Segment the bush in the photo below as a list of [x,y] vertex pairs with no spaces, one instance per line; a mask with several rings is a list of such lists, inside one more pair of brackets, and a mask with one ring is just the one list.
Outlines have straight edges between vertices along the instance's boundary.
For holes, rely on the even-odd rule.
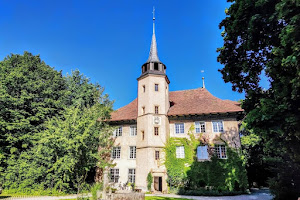
[[101,191],[103,187],[103,184],[101,183],[95,183],[91,188],[91,192],[92,196],[91,199],[93,200],[97,200],[97,193],[100,189]]

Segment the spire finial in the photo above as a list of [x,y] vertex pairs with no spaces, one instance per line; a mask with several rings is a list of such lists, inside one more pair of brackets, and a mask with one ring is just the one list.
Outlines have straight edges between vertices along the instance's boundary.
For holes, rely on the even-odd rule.
[[155,33],[155,8],[153,5],[153,32],[151,44],[150,50],[149,57],[147,61],[148,62],[160,62],[159,57],[158,59],[157,48]]
[[[202,78],[202,81],[203,87],[201,88],[205,88],[204,75]],[[201,73],[204,73],[204,70],[201,70]]]
[[155,20],[155,7],[153,5],[153,20]]

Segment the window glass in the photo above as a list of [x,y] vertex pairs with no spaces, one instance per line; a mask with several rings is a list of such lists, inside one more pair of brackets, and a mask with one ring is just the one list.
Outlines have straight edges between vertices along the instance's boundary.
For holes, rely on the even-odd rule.
[[159,160],[160,156],[159,154],[160,152],[159,151],[155,151],[155,160]]
[[158,91],[158,84],[155,84],[155,91]]
[[154,135],[158,136],[159,134],[159,128],[158,127],[154,127]]
[[227,157],[226,146],[224,145],[215,145],[215,153],[218,158],[222,159],[226,159]]
[[175,133],[178,134],[183,134],[184,132],[184,123],[176,123],[175,126]]
[[195,122],[195,125],[196,133],[204,133],[205,131],[205,122]]
[[223,126],[223,122],[221,121],[214,121],[212,122],[213,128],[213,132],[223,132],[224,131]]
[[136,146],[130,146],[129,158],[132,159],[136,159]]
[[110,169],[110,181],[116,183],[118,183],[119,177],[119,169],[113,168],[114,169]]
[[131,127],[130,125],[130,136],[136,136],[137,134],[137,129],[136,125],[132,125]]
[[119,159],[121,154],[121,147],[113,147],[112,156],[113,159]]
[[118,136],[122,136],[122,126],[119,127],[113,132],[113,136],[117,137]]
[[135,169],[129,169],[128,172],[128,182],[133,183],[135,183]]
[[177,147],[176,148],[176,158],[185,158],[184,146],[179,146]]
[[158,106],[155,106],[155,114],[158,114]]

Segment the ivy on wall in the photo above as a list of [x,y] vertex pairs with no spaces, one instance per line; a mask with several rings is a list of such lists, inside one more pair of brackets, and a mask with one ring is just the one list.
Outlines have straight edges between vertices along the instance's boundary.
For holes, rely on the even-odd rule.
[[[188,132],[189,138],[169,138],[165,147],[166,158],[165,161],[165,165],[167,169],[168,177],[167,181],[170,187],[185,190],[197,190],[205,188],[209,188],[213,190],[224,191],[245,191],[248,186],[247,177],[245,167],[244,160],[239,151],[226,145],[227,151],[227,159],[219,159],[214,155],[212,150],[214,145],[208,143],[208,139],[201,135],[197,140],[193,133],[194,126]],[[199,162],[197,159],[197,147],[200,145],[207,145],[211,159],[208,161],[203,161]],[[183,158],[176,158],[176,147],[184,145],[185,157]]]

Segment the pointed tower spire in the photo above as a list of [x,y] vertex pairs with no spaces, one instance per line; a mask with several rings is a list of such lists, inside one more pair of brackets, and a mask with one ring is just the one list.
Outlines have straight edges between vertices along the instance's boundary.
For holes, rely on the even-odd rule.
[[157,48],[156,38],[155,33],[155,7],[153,7],[153,32],[151,44],[150,50],[149,57],[147,61],[147,63],[150,62],[161,62],[158,57]]

